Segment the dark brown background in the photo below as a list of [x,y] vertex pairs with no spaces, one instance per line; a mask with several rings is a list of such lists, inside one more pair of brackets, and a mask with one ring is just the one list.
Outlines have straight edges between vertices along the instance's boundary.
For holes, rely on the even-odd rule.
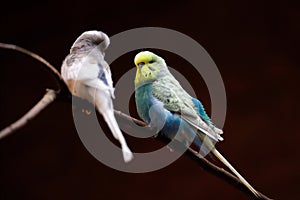
[[[276,199],[300,199],[299,130],[299,46],[300,26],[299,6],[295,3],[287,1],[267,1],[263,2],[241,1],[220,2],[216,1],[179,1],[117,2],[100,0],[95,2],[84,1],[77,3],[73,1],[56,3],[46,3],[42,1],[31,2],[27,1],[19,2],[9,1],[1,5],[0,32],[1,42],[18,44],[39,54],[60,69],[61,62],[67,54],[72,43],[84,31],[93,29],[102,30],[111,36],[124,30],[145,26],[156,26],[174,29],[188,35],[198,41],[209,53],[219,68],[223,78],[228,98],[228,108],[225,126],[225,141],[217,145],[219,149],[256,188]],[[83,146],[76,132],[72,118],[71,105],[67,103],[54,103],[29,124],[14,135],[0,142],[0,199],[146,199],[248,199],[245,195],[230,185],[205,171],[187,157],[182,157],[171,165],[159,171],[143,174],[128,174],[106,167],[91,156]],[[0,50],[1,81],[0,128],[3,128],[20,117],[43,96],[45,88],[55,88],[55,83],[41,64],[28,57],[12,51]],[[169,64],[184,74],[191,82],[207,109],[210,113],[210,100],[205,84],[200,77],[193,74],[191,66],[182,68],[186,61],[170,53],[162,52]],[[111,65],[115,82],[127,70],[133,67],[132,59],[135,51],[123,56]],[[159,145],[153,142],[143,142],[127,136],[127,140],[133,150],[139,150],[145,145]]]

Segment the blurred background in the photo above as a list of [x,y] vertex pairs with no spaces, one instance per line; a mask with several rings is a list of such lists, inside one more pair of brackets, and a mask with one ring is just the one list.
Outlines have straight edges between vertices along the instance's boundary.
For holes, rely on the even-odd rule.
[[[17,44],[42,56],[59,69],[72,44],[81,33],[87,30],[102,30],[110,36],[129,29],[147,26],[165,27],[179,31],[193,38],[205,48],[217,65],[223,78],[227,94],[227,114],[224,130],[224,141],[216,146],[246,178],[258,190],[275,199],[300,199],[299,187],[300,167],[298,144],[300,138],[298,125],[299,118],[299,80],[300,68],[299,51],[300,19],[299,6],[296,1],[160,1],[153,0],[148,2],[134,1],[87,1],[82,2],[68,1],[57,2],[51,1],[8,1],[1,5],[0,26],[0,42]],[[56,102],[50,106],[26,126],[11,136],[0,141],[0,200],[26,199],[174,199],[249,199],[246,195],[204,170],[192,160],[184,156],[166,168],[153,172],[142,174],[131,174],[117,171],[106,166],[95,159],[85,148],[78,137],[73,121],[71,103]],[[12,51],[0,49],[1,114],[0,130],[20,117],[27,111],[43,96],[46,88],[56,88],[55,82],[43,65],[25,55]],[[183,74],[190,82],[209,113],[210,113],[210,97],[206,86],[200,75],[193,72],[193,67],[180,57],[165,51],[156,51],[166,59],[168,64]],[[125,72],[134,67],[133,60],[136,51],[125,54],[110,65],[115,83]],[[133,151],[143,151],[159,148],[162,144],[151,139],[145,140],[125,136]],[[133,116],[137,116],[133,97],[129,106]],[[107,127],[101,122],[107,134],[111,138]],[[121,126],[127,126],[125,122],[120,122]]]

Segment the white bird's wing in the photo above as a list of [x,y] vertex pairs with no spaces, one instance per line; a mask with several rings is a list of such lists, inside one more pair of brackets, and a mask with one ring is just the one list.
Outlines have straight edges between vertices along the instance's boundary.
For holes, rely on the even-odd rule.
[[93,59],[90,58],[90,56],[86,56],[88,57],[83,58],[72,63],[72,65],[68,66],[64,65],[64,66],[62,69],[62,76],[67,80],[75,80],[79,81],[92,80],[98,78],[99,70],[100,72],[99,67],[97,64],[97,60]]
[[68,86],[71,88],[75,88],[74,87],[73,85],[80,82],[87,86],[100,90],[104,90],[103,91],[107,90],[111,93],[111,97],[115,98],[114,97],[114,92],[113,83],[111,78],[111,74],[109,66],[103,59],[99,59],[99,57],[96,57],[90,54],[90,55],[75,61],[69,66],[65,64],[63,66],[61,71],[64,79],[68,84],[73,84]]

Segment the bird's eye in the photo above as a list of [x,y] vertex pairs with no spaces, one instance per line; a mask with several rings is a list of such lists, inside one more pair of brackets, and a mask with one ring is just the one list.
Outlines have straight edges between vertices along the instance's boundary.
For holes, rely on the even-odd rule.
[[141,62],[137,64],[139,65],[137,66],[141,67],[146,64],[143,62]]
[[152,60],[150,60],[149,63],[150,64],[154,63],[154,61]]

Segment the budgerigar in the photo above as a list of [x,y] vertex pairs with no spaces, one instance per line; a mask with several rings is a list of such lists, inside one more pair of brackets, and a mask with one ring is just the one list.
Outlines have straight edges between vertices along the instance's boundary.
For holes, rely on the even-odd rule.
[[114,114],[112,98],[114,98],[114,91],[110,68],[106,61],[104,59],[104,52],[109,45],[110,41],[108,37],[105,33],[98,31],[86,31],[76,39],[70,50],[70,54],[65,59],[61,69],[61,73],[64,80],[72,94],[87,100],[95,105],[97,109],[102,115],[113,135],[120,142],[122,150],[124,161],[128,162],[133,158],[133,154],[128,147],[115,118]]
[[221,136],[223,132],[214,125],[209,117],[206,113],[201,102],[197,99],[192,97],[182,88],[180,84],[169,71],[164,59],[149,51],[142,51],[135,56],[134,62],[137,68],[135,80],[135,99],[138,113],[141,118],[152,126],[161,127],[160,133],[164,136],[170,139],[175,139],[188,146],[192,144],[196,145],[199,149],[199,153],[205,155],[211,152],[233,172],[254,195],[259,196],[259,194],[231,165],[216,149],[214,145],[216,142],[224,140]]

